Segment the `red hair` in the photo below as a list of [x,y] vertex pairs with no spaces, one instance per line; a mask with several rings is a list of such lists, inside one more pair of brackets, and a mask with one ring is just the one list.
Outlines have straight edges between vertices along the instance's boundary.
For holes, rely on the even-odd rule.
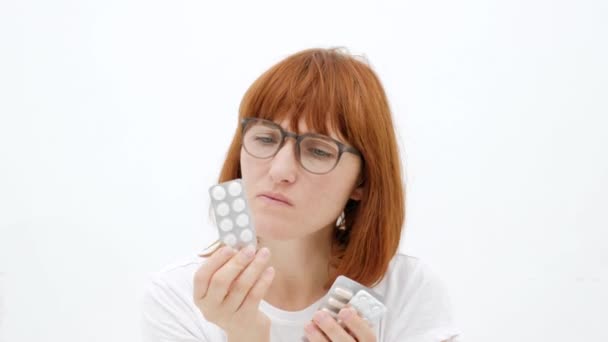
[[[239,120],[246,117],[258,117],[276,121],[281,120],[289,113],[291,130],[297,132],[299,119],[303,118],[310,130],[326,135],[331,130],[362,153],[363,162],[361,172],[363,195],[360,201],[348,200],[345,209],[346,231],[336,230],[333,238],[331,264],[337,272],[330,274],[329,285],[341,274],[368,286],[373,286],[381,280],[398,248],[405,217],[405,196],[398,147],[387,97],[378,77],[366,63],[338,49],[308,49],[292,55],[281,61],[262,74],[250,87],[245,94],[239,107]],[[238,125],[220,174],[219,183],[241,177],[240,160],[242,136]]]

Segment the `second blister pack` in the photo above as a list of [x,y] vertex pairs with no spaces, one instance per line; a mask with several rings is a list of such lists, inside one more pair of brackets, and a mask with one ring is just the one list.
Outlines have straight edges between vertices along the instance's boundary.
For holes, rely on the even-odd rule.
[[383,298],[373,290],[345,276],[338,276],[319,308],[319,309],[329,313],[333,317],[337,319],[337,315],[342,308],[349,306],[353,307],[365,319],[372,323],[380,319],[386,313],[387,309],[383,302]]

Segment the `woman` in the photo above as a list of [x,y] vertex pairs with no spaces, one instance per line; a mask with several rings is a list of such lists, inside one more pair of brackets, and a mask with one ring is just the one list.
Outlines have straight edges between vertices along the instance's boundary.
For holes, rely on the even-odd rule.
[[[310,49],[295,54],[278,63],[258,78],[247,91],[240,105],[239,123],[222,169],[219,182],[243,178],[258,237],[258,249],[248,248],[238,251],[224,246],[198,259],[171,267],[156,276],[144,298],[144,333],[146,341],[301,341],[304,336],[310,341],[452,341],[458,335],[452,324],[448,299],[440,281],[417,259],[397,252],[405,215],[405,202],[398,149],[388,102],[380,81],[367,64],[337,49]],[[341,309],[339,316],[342,323],[318,310],[321,300],[338,275],[344,275],[373,289],[384,297],[388,312],[377,324],[369,324],[350,308]]]

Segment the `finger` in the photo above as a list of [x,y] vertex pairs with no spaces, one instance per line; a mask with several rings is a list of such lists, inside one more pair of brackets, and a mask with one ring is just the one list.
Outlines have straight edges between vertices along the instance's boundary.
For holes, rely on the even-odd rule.
[[305,334],[309,342],[327,342],[329,341],[322,332],[316,324],[311,322],[304,327]]
[[214,252],[195,273],[194,278],[194,286],[193,295],[195,300],[202,298],[206,295],[210,280],[214,273],[228,261],[237,252],[232,248],[225,246]]
[[253,314],[253,312],[258,311],[260,302],[264,297],[270,286],[274,278],[275,272],[274,267],[269,267],[265,269],[265,270],[246,296],[238,310],[242,310],[244,313],[249,311],[249,314]]
[[226,263],[212,275],[206,296],[212,302],[218,303],[223,301],[232,283],[242,271],[251,261],[255,253],[255,248],[250,245],[240,251],[236,254]]
[[348,342],[355,342],[352,336],[347,333],[342,326],[339,325],[337,321],[326,312],[324,311],[317,311],[313,316],[313,320],[317,325],[323,332],[331,341]]
[[224,300],[224,303],[227,308],[232,308],[233,312],[237,310],[241,305],[244,299],[260,277],[262,273],[266,268],[266,266],[270,257],[270,251],[265,247],[259,250],[255,258],[238,277],[232,285],[228,294]]
[[360,316],[355,309],[351,308],[344,308],[339,311],[338,317],[348,329],[353,336],[359,341],[375,341],[375,334],[373,330],[368,321],[367,321]]

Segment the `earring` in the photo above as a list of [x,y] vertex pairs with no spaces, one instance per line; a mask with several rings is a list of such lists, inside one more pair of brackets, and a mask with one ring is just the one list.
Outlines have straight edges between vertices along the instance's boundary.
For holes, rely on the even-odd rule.
[[346,229],[345,214],[343,210],[336,222],[336,227],[338,230],[345,231]]

